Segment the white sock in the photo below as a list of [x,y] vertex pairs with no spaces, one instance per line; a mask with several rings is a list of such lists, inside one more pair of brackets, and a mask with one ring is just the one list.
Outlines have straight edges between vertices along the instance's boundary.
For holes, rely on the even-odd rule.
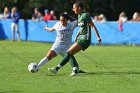
[[38,68],[39,68],[43,65],[47,63],[49,61],[47,57],[44,57],[38,64]]
[[73,72],[77,74],[78,72],[78,68],[77,67],[73,67]]
[[73,71],[78,70],[78,68],[77,67],[73,67]]
[[56,66],[59,68],[63,67],[59,64],[59,65]]

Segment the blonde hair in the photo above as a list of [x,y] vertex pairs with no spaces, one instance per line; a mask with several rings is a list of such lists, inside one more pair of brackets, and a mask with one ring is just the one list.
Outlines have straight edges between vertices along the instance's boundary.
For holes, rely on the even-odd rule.
[[138,12],[134,12],[133,17],[133,19],[136,19],[140,17],[140,14]]

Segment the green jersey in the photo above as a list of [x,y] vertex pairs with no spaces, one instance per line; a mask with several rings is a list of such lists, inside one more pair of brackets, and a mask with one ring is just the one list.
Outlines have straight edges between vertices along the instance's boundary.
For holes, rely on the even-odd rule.
[[81,13],[83,14],[79,14],[78,17],[78,25],[80,28],[80,35],[78,37],[77,41],[76,41],[78,45],[80,45],[81,46],[83,51],[88,48],[91,42],[91,28],[89,24],[89,23],[91,20],[90,16],[86,13]]
[[84,35],[82,36],[87,40],[91,40],[91,28],[89,24],[88,24],[91,20],[90,16],[86,13],[81,13],[83,14],[79,14],[78,17],[78,25],[80,28],[80,35]]

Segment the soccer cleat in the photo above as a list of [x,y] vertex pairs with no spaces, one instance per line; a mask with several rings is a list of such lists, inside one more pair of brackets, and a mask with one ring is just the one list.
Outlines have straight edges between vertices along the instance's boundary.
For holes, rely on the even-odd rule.
[[48,68],[48,72],[49,71],[52,73],[57,74],[57,70],[54,68]]
[[87,73],[84,71],[79,69],[79,67],[77,67],[78,74],[79,73]]
[[77,73],[76,75],[76,73],[72,71],[72,73],[68,76],[78,76],[80,74]]

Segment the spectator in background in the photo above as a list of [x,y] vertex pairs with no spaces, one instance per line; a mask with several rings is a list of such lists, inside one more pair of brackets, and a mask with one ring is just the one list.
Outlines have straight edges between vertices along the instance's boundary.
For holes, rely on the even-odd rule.
[[49,9],[45,9],[44,11],[45,15],[43,18],[44,22],[45,21],[51,20],[51,16],[48,10]]
[[51,20],[56,20],[57,19],[55,15],[55,13],[52,9],[50,12],[51,18]]
[[122,31],[123,31],[123,22],[129,21],[128,20],[127,16],[126,18],[126,13],[125,12],[121,12],[119,16],[118,23],[119,21],[119,30]]
[[126,14],[125,12],[121,12],[119,16],[118,22],[119,21],[120,22],[124,22],[128,21],[128,17],[127,19]]
[[43,19],[43,15],[41,11],[38,11],[38,14],[36,20],[38,21],[42,21]]
[[93,22],[99,22],[98,16],[97,15],[93,17],[95,18],[92,19]]
[[36,20],[38,17],[38,11],[39,13],[38,8],[34,8],[34,14],[32,14],[32,20]]
[[8,9],[7,5],[4,9],[3,15],[3,19],[9,19],[10,17],[9,7]]
[[139,12],[134,12],[133,16],[131,20],[132,21],[140,21],[140,16]]
[[103,15],[105,14],[100,14],[98,17],[98,21],[101,22],[106,22],[107,20],[105,16]]
[[18,34],[18,42],[20,42],[20,33],[18,27],[18,22],[20,18],[21,14],[17,11],[17,7],[14,6],[11,11],[11,17],[12,21],[11,25],[12,37],[12,41],[16,40],[15,39],[15,30]]

